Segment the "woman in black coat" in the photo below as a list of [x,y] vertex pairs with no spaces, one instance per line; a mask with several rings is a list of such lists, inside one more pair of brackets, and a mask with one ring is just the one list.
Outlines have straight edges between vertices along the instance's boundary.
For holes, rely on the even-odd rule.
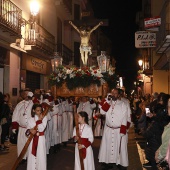
[[143,135],[146,139],[146,143],[145,152],[146,158],[149,162],[145,164],[143,164],[143,167],[147,168],[148,167],[152,167],[153,170],[157,170],[157,167],[155,157],[155,153],[160,146],[162,142],[161,140],[162,134],[164,130],[164,126],[168,124],[169,120],[167,113],[167,104],[169,96],[169,95],[161,93],[158,98],[158,103],[156,106],[154,111],[156,116],[153,119],[151,123],[147,129],[146,131],[142,132]]

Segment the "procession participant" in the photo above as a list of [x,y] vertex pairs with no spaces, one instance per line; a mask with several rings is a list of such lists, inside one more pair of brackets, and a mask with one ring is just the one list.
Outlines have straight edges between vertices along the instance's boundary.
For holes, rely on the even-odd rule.
[[59,149],[59,142],[60,144],[59,139],[59,119],[58,121],[59,117],[59,104],[58,100],[55,100],[54,103],[53,108],[52,119],[53,123],[52,132],[52,146],[54,146],[54,153],[58,151]]
[[112,97],[110,101],[106,100],[100,107],[100,113],[105,115],[105,125],[102,139],[99,152],[99,162],[104,163],[105,167],[107,168],[109,164],[113,165],[111,164],[121,165],[122,170],[123,169],[128,166],[128,161],[127,142],[127,138],[126,134],[127,128],[127,109],[126,104],[122,101],[118,99],[119,94],[119,90],[115,88],[111,91]]
[[48,90],[46,93],[47,96],[48,94],[48,99],[51,105],[55,104],[52,102],[54,102],[54,98],[52,94],[51,90]]
[[76,141],[80,139],[82,144],[77,144],[76,142],[75,151],[75,161],[74,170],[79,170],[81,169],[79,153],[80,148],[82,151],[84,167],[84,170],[95,170],[94,162],[93,151],[91,145],[93,143],[94,139],[92,129],[88,124],[88,114],[86,112],[82,111],[78,113],[79,132],[80,137],[79,135],[78,137],[76,133],[76,129],[74,126],[73,136],[75,140]]
[[35,89],[33,99],[33,103],[40,103],[41,98],[41,94],[40,89]]
[[68,133],[68,138],[71,139],[72,138],[73,130],[73,102],[72,97],[69,97],[68,100],[68,118],[69,124],[68,131],[69,135]]
[[60,97],[59,96],[57,100],[59,104],[58,105],[59,112],[58,113],[58,130],[59,136],[58,137],[59,143],[57,148],[60,149],[61,144],[60,146],[61,142],[62,144],[62,134],[63,136],[62,129],[62,120],[63,114],[62,105],[62,101]]
[[93,115],[94,123],[94,135],[95,137],[99,137],[102,136],[103,132],[104,124],[104,116],[100,114],[100,109],[98,107],[97,105],[97,107],[94,111]]
[[[32,139],[28,148],[28,155],[27,166],[27,170],[35,170],[33,169],[42,170],[46,170],[47,168],[46,161],[47,163],[46,154],[46,148],[44,132],[47,124],[47,119],[46,115],[43,119],[42,113],[43,109],[41,104],[37,104],[37,103],[33,105],[32,109],[31,116],[28,120],[28,122],[26,134],[28,137],[31,132],[34,136],[33,139]],[[37,130],[34,130],[34,128],[37,124],[38,125]]]
[[[52,133],[51,134],[52,130],[52,112],[50,109],[47,114],[47,124],[45,132],[46,146],[46,153],[49,154],[50,146],[51,148]],[[42,105],[44,103],[48,103],[46,104],[50,105],[50,103],[48,99],[48,95],[44,94],[43,95]]]
[[89,102],[88,99],[88,97],[87,96],[83,96],[81,99],[81,103],[80,101],[79,105],[77,109],[77,112],[84,111],[88,114],[88,122],[89,126],[91,126],[92,129],[92,125],[93,113],[93,109],[95,109],[96,105],[96,104],[93,100],[92,98]]
[[128,99],[126,97],[125,99],[124,90],[120,89],[119,88],[119,93],[120,95],[119,96],[121,101],[122,99],[123,103],[124,101],[127,106],[127,112],[128,116],[127,125],[127,130],[128,130],[132,122],[131,120],[132,114],[130,106],[130,103]]
[[[16,130],[18,130],[17,148],[17,152],[18,156],[19,156],[27,140],[27,136],[26,138],[25,134],[28,123],[28,120],[31,116],[31,110],[33,105],[32,96],[33,98],[33,93],[29,91],[25,91],[25,93],[24,100],[17,104],[14,110],[12,117],[12,132],[16,134]],[[27,151],[23,158],[23,162],[25,161],[27,156]]]
[[87,65],[88,56],[88,52],[91,56],[92,52],[92,50],[91,52],[92,47],[90,43],[90,39],[91,33],[95,30],[101,25],[104,23],[102,22],[101,22],[95,26],[91,29],[90,27],[86,28],[87,27],[81,27],[79,28],[72,23],[72,21],[69,21],[69,23],[80,35],[81,41],[80,48],[81,58],[84,65]]
[[67,146],[67,144],[69,137],[68,131],[69,127],[68,122],[68,102],[63,96],[62,100],[62,104],[61,102],[62,106],[61,104],[62,108],[62,142],[64,145],[65,148]]

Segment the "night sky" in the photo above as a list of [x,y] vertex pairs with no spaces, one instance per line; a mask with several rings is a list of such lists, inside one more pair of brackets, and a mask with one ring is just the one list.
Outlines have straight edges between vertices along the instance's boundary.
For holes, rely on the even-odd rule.
[[140,0],[122,0],[117,1],[109,0],[90,0],[92,7],[94,11],[94,16],[98,19],[108,19],[109,21],[109,25],[105,27],[101,27],[101,28],[105,34],[109,37],[112,42],[113,45],[111,57],[112,55],[116,60],[116,71],[118,75],[124,77],[124,85],[127,90],[130,90],[133,86],[133,82],[135,81],[136,77],[137,71],[139,67],[137,63],[138,50],[135,47],[135,32],[136,32],[138,28],[135,22],[136,18],[136,12],[140,10],[141,7]]

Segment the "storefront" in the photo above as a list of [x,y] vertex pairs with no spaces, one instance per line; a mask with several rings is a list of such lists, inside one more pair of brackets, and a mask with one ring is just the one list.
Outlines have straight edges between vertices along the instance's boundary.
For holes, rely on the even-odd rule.
[[48,76],[51,70],[51,66],[50,62],[43,60],[40,59],[27,54],[25,54],[23,53],[21,61],[21,74],[20,78],[21,82],[21,89],[29,88],[33,91],[36,89],[48,89],[47,74]]

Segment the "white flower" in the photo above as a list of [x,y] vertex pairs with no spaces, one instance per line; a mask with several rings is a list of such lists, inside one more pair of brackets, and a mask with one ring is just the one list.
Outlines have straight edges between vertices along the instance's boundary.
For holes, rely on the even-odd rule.
[[64,74],[63,79],[66,79],[68,77],[65,75]]
[[69,75],[70,79],[75,77],[75,74],[71,74]]

